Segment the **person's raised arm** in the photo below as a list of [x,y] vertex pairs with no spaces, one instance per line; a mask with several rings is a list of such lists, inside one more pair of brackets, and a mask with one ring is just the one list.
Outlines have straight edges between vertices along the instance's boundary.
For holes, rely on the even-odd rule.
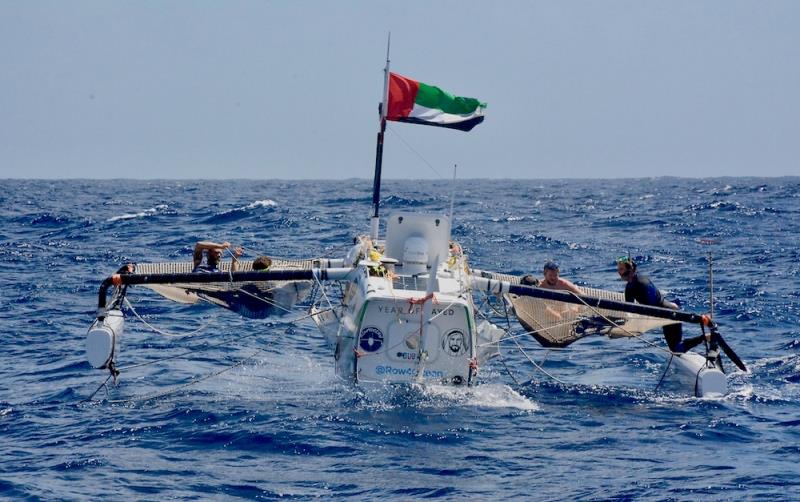
[[231,254],[232,258],[231,269],[232,272],[236,272],[238,269],[239,258],[243,255],[244,251],[243,247],[240,246],[235,248]]
[[212,241],[200,241],[196,243],[193,254],[193,267],[196,267],[201,264],[204,251],[215,249],[221,250],[230,247],[230,243],[226,241],[222,243],[216,243]]

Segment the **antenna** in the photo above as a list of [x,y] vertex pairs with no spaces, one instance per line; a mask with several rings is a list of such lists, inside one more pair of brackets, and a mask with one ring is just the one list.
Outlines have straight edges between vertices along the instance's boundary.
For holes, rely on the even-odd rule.
[[708,267],[708,276],[709,298],[709,316],[713,321],[714,311],[713,283],[712,254],[710,250],[707,255]]
[[453,173],[453,182],[451,191],[450,202],[450,207],[449,218],[451,222],[451,228],[452,224],[454,212],[454,208],[455,188],[456,190],[455,184],[457,173],[457,164],[454,164]]
[[[708,270],[708,279],[709,301],[709,318],[713,320],[714,312],[713,280],[713,261],[712,254],[709,247],[706,258],[707,258]],[[699,243],[703,245],[712,245],[717,243],[717,241],[710,239],[700,239]]]

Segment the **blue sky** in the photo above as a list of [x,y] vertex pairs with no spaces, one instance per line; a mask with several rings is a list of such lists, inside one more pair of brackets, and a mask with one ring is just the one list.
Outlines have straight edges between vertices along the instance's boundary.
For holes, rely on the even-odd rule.
[[459,178],[608,178],[663,176],[775,176],[800,174],[800,2],[790,1],[437,1],[171,1],[120,1],[0,1],[0,178],[197,178],[318,179],[371,178],[387,32],[392,31],[392,69],[404,75],[488,102],[487,120],[470,133],[391,123],[385,145],[385,178],[450,178],[453,164],[459,164]]

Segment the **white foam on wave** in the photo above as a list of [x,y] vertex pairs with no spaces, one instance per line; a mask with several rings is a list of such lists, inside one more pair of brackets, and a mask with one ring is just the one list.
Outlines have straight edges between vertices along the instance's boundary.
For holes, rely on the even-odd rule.
[[503,221],[508,222],[513,222],[522,221],[526,219],[526,217],[524,216],[509,216],[504,218],[498,217],[494,217],[489,220],[493,222],[496,223]]
[[432,385],[424,386],[425,397],[439,399],[463,406],[472,406],[488,408],[510,408],[525,411],[538,411],[539,407],[536,403],[523,396],[505,384],[481,384],[474,387],[461,387]]
[[216,216],[223,216],[235,213],[244,212],[260,208],[273,207],[278,205],[274,200],[268,199],[262,200],[257,200],[249,204],[220,212]]
[[715,201],[710,204],[709,203],[709,207],[716,209],[727,206],[732,206],[737,208],[741,208],[742,206],[738,202],[716,201]]
[[752,384],[745,384],[740,387],[731,390],[725,397],[727,400],[734,401],[744,400],[745,401],[757,398],[763,398],[767,401],[782,401],[781,397],[776,393],[767,393],[760,396],[756,396],[756,390]]
[[334,374],[333,368],[316,357],[312,357],[307,354],[292,352],[277,354],[270,351],[265,351],[260,354],[250,357],[244,356],[246,363],[232,371],[209,381],[204,390],[218,395],[220,399],[240,398],[244,401],[274,402],[284,397],[281,393],[264,390],[278,388],[290,395],[298,395],[306,393],[326,392],[339,383]]
[[145,217],[154,215],[167,209],[169,205],[165,204],[161,204],[154,207],[141,212],[135,213],[128,213],[110,218],[106,221],[111,222],[120,220],[124,220]]
[[273,207],[277,205],[276,201],[269,199],[265,199],[263,200],[258,200],[246,206],[239,208],[244,210],[255,209],[261,207]]

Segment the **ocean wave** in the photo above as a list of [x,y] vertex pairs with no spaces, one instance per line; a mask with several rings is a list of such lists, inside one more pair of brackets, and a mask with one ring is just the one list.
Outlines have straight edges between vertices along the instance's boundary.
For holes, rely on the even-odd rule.
[[261,207],[273,207],[277,205],[276,201],[269,199],[262,200],[258,200],[251,203],[247,205],[236,209],[245,210],[249,210]]
[[419,207],[425,205],[425,202],[418,199],[396,195],[390,195],[382,199],[381,206],[388,206],[411,207]]
[[117,216],[112,217],[106,220],[108,222],[112,222],[140,218],[144,218],[164,213],[169,207],[167,204],[160,204],[156,206],[137,213],[128,213]]
[[320,202],[321,204],[335,206],[346,206],[353,205],[360,206],[371,202],[371,198],[367,196],[362,196],[360,197],[340,197],[328,199],[323,198]]
[[202,220],[206,223],[222,223],[234,221],[246,218],[258,212],[257,210],[264,209],[271,209],[277,207],[277,203],[273,200],[269,199],[264,199],[262,200],[257,200],[249,204],[218,212]]
[[47,227],[60,228],[71,224],[75,221],[74,218],[64,214],[49,212],[44,212],[33,215],[24,215],[13,218],[13,222],[21,224],[28,224],[39,227]]

